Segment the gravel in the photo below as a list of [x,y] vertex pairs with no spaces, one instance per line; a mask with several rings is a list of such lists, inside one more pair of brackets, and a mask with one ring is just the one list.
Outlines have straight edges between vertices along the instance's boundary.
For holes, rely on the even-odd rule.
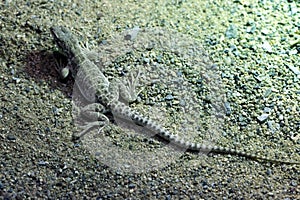
[[[203,80],[210,80],[210,75],[199,71],[178,55],[168,53],[156,55],[146,53],[138,63],[138,58],[122,59],[123,64],[108,71],[111,76],[121,76],[133,67],[132,63],[146,65],[155,62],[167,67],[165,73],[184,80],[183,86],[190,86],[190,91],[184,91],[189,95],[196,94],[195,103],[189,112],[183,112],[180,107],[191,104],[180,95],[181,91],[174,91],[162,84],[155,82],[145,86],[137,102],[131,105],[135,109],[161,121],[177,134],[201,142],[208,142],[257,154],[287,160],[300,160],[300,141],[299,128],[300,124],[299,45],[300,10],[298,1],[195,1],[92,1],[39,1],[4,1],[0,6],[0,89],[0,199],[199,199],[300,199],[300,165],[284,165],[259,162],[239,157],[227,155],[196,155],[182,152],[174,158],[165,157],[168,163],[159,168],[136,173],[116,169],[104,163],[86,147],[82,141],[72,141],[72,135],[77,129],[72,119],[72,103],[73,83],[71,79],[61,80],[55,69],[56,61],[52,53],[57,50],[49,33],[49,27],[59,24],[66,26],[83,41],[87,41],[90,49],[95,48],[109,40],[112,36],[131,28],[160,27],[169,31],[188,35],[183,41],[194,41],[187,38],[193,38],[204,49],[215,69],[213,76],[220,77],[222,82],[215,85],[222,86],[225,97],[224,114],[217,113],[222,128],[217,127],[216,133],[209,128],[212,104],[216,97],[210,94]],[[145,138],[142,134],[137,136],[115,124],[111,124],[105,131],[104,137],[114,140],[117,147],[155,151],[161,147],[160,141]],[[198,132],[192,136],[186,124],[199,123]],[[160,80],[163,74],[154,71],[152,75]],[[134,163],[129,163],[129,167],[134,167]],[[157,111],[164,115],[156,115]],[[134,39],[136,34],[129,37]]]

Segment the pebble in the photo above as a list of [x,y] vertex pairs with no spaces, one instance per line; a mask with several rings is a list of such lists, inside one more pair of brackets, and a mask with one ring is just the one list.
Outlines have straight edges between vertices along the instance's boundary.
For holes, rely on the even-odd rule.
[[268,29],[262,29],[261,32],[263,35],[267,35],[271,33],[270,32]]
[[284,117],[281,113],[278,118],[281,122],[284,118]]
[[13,135],[8,135],[7,138],[8,140],[13,141],[11,140],[16,140],[16,137]]
[[261,47],[262,47],[262,50],[263,48],[266,52],[270,53],[274,52],[273,51],[272,47],[268,41],[264,41]]
[[297,187],[296,186],[298,185],[298,181],[294,180],[291,181],[291,186]]
[[255,32],[256,28],[256,27],[254,24],[253,26],[247,27],[246,32],[246,33],[250,33],[253,34]]
[[273,110],[271,108],[267,107],[265,107],[263,111],[265,113],[269,113]]
[[234,24],[230,24],[226,31],[225,35],[228,39],[232,39],[237,38],[237,34],[238,34],[237,28]]
[[265,113],[261,115],[256,118],[261,122],[264,122],[269,116],[270,115]]
[[225,111],[226,115],[230,115],[231,114],[231,110],[230,103],[226,101],[224,104],[225,108]]
[[136,185],[132,183],[128,185],[129,189],[132,189],[136,187]]
[[287,64],[285,62],[285,64],[294,74],[299,75],[300,75],[300,71],[297,67],[291,66],[293,65]]
[[43,166],[45,166],[49,164],[47,161],[40,161],[39,160],[38,165]]
[[170,94],[168,95],[164,98],[168,101],[173,100],[174,99],[173,95]]

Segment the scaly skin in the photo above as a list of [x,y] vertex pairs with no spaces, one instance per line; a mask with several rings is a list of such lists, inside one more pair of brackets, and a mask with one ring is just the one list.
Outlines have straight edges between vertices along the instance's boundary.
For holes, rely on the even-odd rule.
[[[69,68],[62,69],[65,78],[70,72],[75,80],[76,85],[85,99],[91,102],[87,107],[82,109],[85,115],[93,119],[98,119],[98,121],[92,122],[81,128],[85,129],[77,136],[79,138],[84,136],[90,128],[97,125],[99,126],[103,126],[109,122],[108,118],[102,113],[109,111],[120,117],[131,120],[135,123],[148,129],[154,132],[161,138],[169,142],[174,146],[193,152],[210,152],[215,153],[236,155],[246,157],[254,160],[269,161],[267,162],[286,164],[295,164],[299,166],[300,162],[275,159],[248,153],[241,151],[218,146],[209,146],[202,144],[185,141],[171,133],[159,124],[146,117],[143,116],[134,111],[128,106],[119,100],[120,96],[129,101],[133,100],[136,95],[134,91],[135,82],[131,83],[131,88],[127,88],[117,79],[110,82],[108,80],[97,66],[92,62],[84,51],[80,46],[78,40],[64,27],[52,27],[51,32],[57,45],[69,59]],[[96,108],[98,112],[94,112]]]

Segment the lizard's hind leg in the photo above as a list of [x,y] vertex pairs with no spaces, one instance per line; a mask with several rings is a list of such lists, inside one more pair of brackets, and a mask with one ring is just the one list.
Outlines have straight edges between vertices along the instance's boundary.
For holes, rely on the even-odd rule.
[[88,131],[95,127],[100,127],[98,130],[98,135],[104,127],[108,124],[109,124],[109,120],[107,116],[105,116],[106,108],[105,110],[104,106],[98,103],[93,103],[87,105],[80,110],[80,116],[82,116],[84,123],[84,125],[78,125],[76,126],[83,130],[82,131],[73,135],[73,137],[77,139],[83,137],[86,133],[87,135]]

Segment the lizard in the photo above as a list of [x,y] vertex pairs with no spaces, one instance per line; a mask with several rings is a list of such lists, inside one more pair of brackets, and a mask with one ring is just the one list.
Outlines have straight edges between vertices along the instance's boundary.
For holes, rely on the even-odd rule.
[[84,136],[91,127],[98,126],[105,126],[109,121],[108,117],[104,114],[109,111],[115,115],[132,121],[138,125],[146,128],[154,132],[157,136],[165,141],[170,143],[176,147],[182,148],[190,152],[206,152],[218,154],[227,154],[240,156],[254,160],[280,164],[293,164],[300,165],[300,161],[294,161],[275,159],[253,153],[249,153],[235,149],[220,146],[208,145],[186,141],[178,136],[173,134],[161,125],[153,120],[138,113],[119,99],[123,98],[129,101],[132,101],[136,95],[134,89],[136,82],[131,82],[127,88],[120,80],[116,79],[109,81],[98,66],[93,61],[86,52],[84,48],[80,46],[78,39],[66,28],[62,26],[54,26],[49,29],[57,46],[68,59],[68,65],[60,70],[64,78],[70,74],[75,79],[75,83],[86,100],[87,98],[91,103],[82,108],[79,112],[83,112],[86,116],[97,120],[80,127],[84,130],[77,135],[72,135],[78,139]]

